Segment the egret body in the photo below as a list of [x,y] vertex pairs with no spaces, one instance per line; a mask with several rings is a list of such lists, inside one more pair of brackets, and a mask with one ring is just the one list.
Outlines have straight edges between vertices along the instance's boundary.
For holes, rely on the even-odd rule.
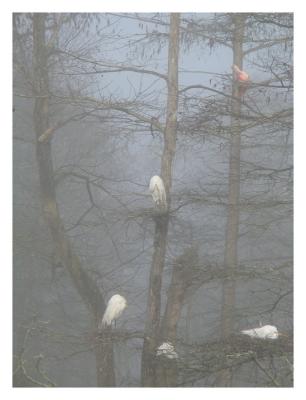
[[127,306],[127,302],[125,298],[118,294],[114,294],[109,300],[105,311],[101,322],[99,325],[99,329],[103,329],[104,327],[111,326],[112,322],[119,318],[122,313]]
[[152,196],[154,202],[157,207],[161,207],[166,208],[167,206],[166,197],[166,193],[163,181],[159,176],[153,176],[150,181],[149,190]]
[[242,330],[241,333],[247,335],[251,337],[263,339],[278,339],[279,335],[278,329],[274,326],[270,325],[266,325],[261,327],[255,328],[248,330]]
[[178,357],[178,355],[175,350],[173,344],[172,346],[171,342],[163,342],[157,349],[157,351],[156,355],[159,356],[163,355],[164,356],[170,359],[177,359]]

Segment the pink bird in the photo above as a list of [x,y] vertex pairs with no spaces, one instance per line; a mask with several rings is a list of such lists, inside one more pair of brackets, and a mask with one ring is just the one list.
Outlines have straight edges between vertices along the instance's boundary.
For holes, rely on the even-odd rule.
[[240,70],[238,66],[234,64],[232,67],[232,68],[234,72],[236,82],[237,81],[244,82],[249,80],[249,76],[245,71],[241,70]]
[[234,64],[232,67],[234,74],[234,79],[239,85],[239,89],[238,91],[239,97],[243,96],[246,90],[250,80],[249,77],[249,76],[245,71],[241,70],[240,70],[238,66]]

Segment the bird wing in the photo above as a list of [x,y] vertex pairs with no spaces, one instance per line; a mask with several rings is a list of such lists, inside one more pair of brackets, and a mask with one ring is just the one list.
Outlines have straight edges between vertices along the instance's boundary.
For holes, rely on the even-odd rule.
[[101,326],[103,327],[111,325],[112,319],[111,311],[110,310],[109,305],[106,309],[102,319]]
[[241,333],[242,333],[249,336],[254,337],[258,337],[257,329],[255,327],[254,329],[246,330],[242,330]]
[[265,326],[263,327],[255,328],[248,330],[246,330],[240,331],[244,334],[248,335],[252,337],[256,337],[261,339],[265,339],[269,337],[269,335],[273,334],[273,327],[269,326]]
[[154,202],[158,203],[160,199],[159,189],[157,184],[156,184],[153,186],[152,195]]
[[159,185],[156,185],[156,189],[159,202],[163,201],[162,200],[162,193],[161,193]]

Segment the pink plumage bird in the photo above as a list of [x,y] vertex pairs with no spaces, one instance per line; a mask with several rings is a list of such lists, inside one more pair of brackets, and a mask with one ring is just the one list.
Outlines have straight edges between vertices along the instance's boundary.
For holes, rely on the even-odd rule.
[[234,64],[232,67],[234,74],[234,80],[239,84],[239,88],[238,91],[239,97],[242,97],[246,91],[249,85],[250,81],[249,75],[244,71],[239,69],[239,67],[238,66]]

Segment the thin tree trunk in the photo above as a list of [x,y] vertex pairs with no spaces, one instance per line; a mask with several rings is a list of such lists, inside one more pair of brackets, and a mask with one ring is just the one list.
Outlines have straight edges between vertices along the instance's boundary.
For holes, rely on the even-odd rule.
[[[239,219],[240,178],[240,165],[241,133],[240,122],[241,104],[239,94],[239,84],[233,81],[232,98],[232,108],[231,130],[230,147],[228,199],[228,209],[225,244],[224,266],[229,273],[230,277],[225,280],[223,284],[223,292],[221,318],[221,336],[224,340],[231,334],[234,328],[235,318],[235,303],[236,291],[235,272],[237,268],[238,260]],[[245,16],[241,14],[233,15],[234,28],[233,43],[233,63],[242,69],[243,55],[243,41],[245,21]],[[220,386],[229,386],[231,381],[231,374],[228,369],[221,374],[219,382]]]
[[[171,282],[167,292],[167,302],[161,325],[161,342],[171,342],[172,345],[176,346],[177,334],[177,327],[181,314],[183,308],[187,290],[193,282],[195,270],[198,263],[198,257],[197,248],[191,247],[185,250],[182,255],[176,259],[173,266]],[[158,379],[159,386],[173,387],[177,386],[178,380],[178,372],[176,359],[165,359],[165,357],[161,357],[157,363]]]
[[188,345],[189,344],[191,333],[191,328],[192,310],[192,296],[190,296],[189,301],[188,299],[186,314],[185,333],[185,341]]
[[[68,270],[79,293],[85,303],[91,312],[96,327],[105,308],[105,302],[97,284],[84,269],[81,264],[79,258],[74,254],[68,238],[65,233],[57,205],[53,170],[51,141],[40,142],[38,139],[49,127],[49,90],[48,67],[48,58],[47,49],[45,41],[45,22],[46,14],[35,13],[33,19],[33,61],[34,91],[35,98],[34,111],[34,125],[36,136],[36,152],[40,182],[41,200],[44,218],[50,230],[53,241],[61,261]],[[97,382],[98,386],[115,386],[115,378],[113,360],[113,347],[111,341],[99,341],[95,349],[97,364]]]
[[166,307],[164,315],[162,321],[162,328],[161,332],[163,341],[169,341],[175,344],[176,338],[177,325],[180,317],[183,305],[186,286],[185,271],[180,271],[179,266],[174,266],[171,283],[168,290]]
[[[142,361],[142,386],[156,386],[156,372],[155,355],[158,342],[160,322],[162,274],[164,267],[169,219],[169,214],[165,213],[155,218],[154,251],[150,275],[145,330],[145,337],[143,346]],[[179,31],[180,17],[178,13],[173,13],[170,17],[169,49],[168,52],[168,89],[167,108],[166,125],[164,137],[164,147],[161,165],[161,175],[164,182],[167,198],[167,208],[169,212],[171,200],[170,197],[170,192],[172,181],[172,164],[175,152],[176,144],[178,92],[178,66],[179,44]]]
[[198,255],[198,249],[195,247],[189,247],[178,257],[177,257],[173,265],[171,282],[167,294],[167,301],[164,316],[163,314],[161,335],[163,340],[172,342],[175,345],[177,334],[177,327],[181,314],[184,305],[187,289],[191,287],[192,283],[197,275]]
[[[169,342],[175,346],[176,342],[177,326],[183,306],[184,298],[186,287],[186,269],[182,266],[175,264],[173,268],[171,283],[168,289],[166,306],[164,315],[162,319],[161,328],[160,342]],[[158,377],[157,382],[158,386],[165,387],[172,387],[177,386],[177,382],[178,378],[177,373],[177,363],[175,359],[169,360],[164,357],[160,357],[157,361],[157,371]]]

